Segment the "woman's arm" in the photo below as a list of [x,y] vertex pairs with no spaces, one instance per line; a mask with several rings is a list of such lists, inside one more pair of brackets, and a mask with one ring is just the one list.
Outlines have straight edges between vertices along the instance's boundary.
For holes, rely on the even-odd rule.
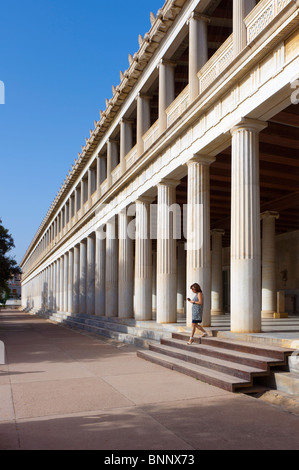
[[193,301],[193,303],[200,304],[201,306],[203,298],[202,293],[197,293],[198,301]]

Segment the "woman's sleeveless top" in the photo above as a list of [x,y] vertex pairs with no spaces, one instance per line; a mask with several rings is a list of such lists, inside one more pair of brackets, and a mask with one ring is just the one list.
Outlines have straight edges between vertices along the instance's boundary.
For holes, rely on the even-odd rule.
[[[192,307],[192,320],[199,321],[201,322],[202,321],[203,303],[201,304],[193,304]],[[193,301],[197,301],[199,300],[197,294],[196,294],[193,299]]]

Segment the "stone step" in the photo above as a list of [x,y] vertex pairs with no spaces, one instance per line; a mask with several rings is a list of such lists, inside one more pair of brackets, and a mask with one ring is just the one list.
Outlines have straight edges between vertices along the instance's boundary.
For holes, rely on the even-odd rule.
[[[267,344],[255,343],[247,341],[220,338],[218,337],[205,337],[200,339],[201,344],[207,344],[226,349],[267,357],[274,358],[280,361],[285,361],[288,356],[292,354],[292,350],[278,346]],[[178,333],[173,333],[173,338],[175,338],[188,341],[189,336],[184,333]]]
[[149,349],[156,352],[185,361],[188,363],[196,364],[211,370],[222,372],[245,380],[251,382],[251,377],[262,376],[270,374],[268,368],[264,369],[264,370],[256,367],[252,367],[245,364],[239,364],[235,362],[231,362],[221,358],[202,355],[189,349],[189,351],[182,349],[168,346],[161,344],[154,344],[149,346]]
[[151,342],[158,342],[163,338],[171,338],[171,328],[167,329],[160,327],[156,324],[155,328],[152,328],[152,322],[137,322],[134,320],[127,319],[121,320],[117,318],[111,318],[79,314],[70,314],[63,312],[56,312],[45,315],[47,319],[67,325],[72,328],[86,331],[113,339],[130,344],[134,344],[139,347],[147,348]]
[[207,344],[204,342],[205,338],[201,338],[202,343],[198,344],[195,343],[190,346],[186,342],[179,339],[171,338],[173,339],[161,339],[162,344],[187,350],[191,349],[198,354],[209,356],[217,358],[222,359],[240,364],[247,365],[251,367],[259,368],[261,370],[268,370],[268,367],[271,366],[285,365],[285,361],[279,361],[276,357],[262,356],[250,353],[246,353],[239,351],[230,350],[226,348],[222,348],[219,343],[217,347],[212,344]]
[[252,386],[252,382],[217,371],[181,360],[173,357],[167,356],[151,350],[137,351],[138,357],[160,365],[167,368],[184,374],[195,378],[199,380],[231,392],[234,392],[243,387]]
[[234,340],[208,336],[203,338],[196,337],[192,345],[187,344],[190,335],[180,332],[173,332],[171,338],[161,338],[160,344],[149,344],[149,351],[139,351],[137,356],[191,376],[215,386],[234,392],[240,390],[248,390],[251,394],[256,385],[253,381],[255,377],[270,377],[271,367],[286,367],[287,359],[292,350],[270,345],[253,344],[246,341]]

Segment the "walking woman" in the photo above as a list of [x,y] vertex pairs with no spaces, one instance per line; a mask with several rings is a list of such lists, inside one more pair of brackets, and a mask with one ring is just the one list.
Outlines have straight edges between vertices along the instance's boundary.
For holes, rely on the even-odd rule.
[[203,308],[203,293],[198,283],[193,283],[190,288],[195,295],[193,299],[187,298],[188,301],[192,303],[192,330],[190,338],[187,344],[191,345],[194,341],[194,335],[197,329],[202,332],[201,338],[207,336],[207,333],[204,329],[200,324],[202,322]]

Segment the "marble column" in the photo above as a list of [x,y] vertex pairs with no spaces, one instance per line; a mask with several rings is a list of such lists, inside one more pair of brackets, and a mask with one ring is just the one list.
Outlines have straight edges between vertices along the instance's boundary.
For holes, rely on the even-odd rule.
[[174,81],[175,64],[162,58],[159,65],[159,98],[158,102],[159,122],[159,133],[162,134],[166,130],[167,126],[167,119],[166,110],[170,104],[174,101],[175,97],[175,79]]
[[64,297],[64,311],[67,312],[68,312],[68,271],[68,253],[64,254],[64,289],[63,293]]
[[198,72],[208,60],[207,28],[209,20],[208,18],[196,12],[193,12],[188,22],[189,26],[189,93],[190,101],[193,101],[199,94],[199,82],[197,74]]
[[81,314],[85,314],[86,312],[86,288],[87,266],[87,245],[86,240],[84,240],[80,242],[80,254],[79,277],[79,313]]
[[132,148],[133,146],[133,136],[132,121],[123,118],[120,122],[120,157],[121,173],[124,173],[126,169],[126,162],[125,157]]
[[276,312],[276,299],[277,295],[276,290],[276,274],[275,270],[276,266],[275,245],[275,220],[279,218],[278,212],[271,211],[267,211],[261,214],[262,224],[262,317],[273,317],[274,312]]
[[64,311],[64,258],[65,257],[61,256],[60,261],[60,291],[59,295],[60,301],[60,311]]
[[86,294],[86,313],[89,315],[93,315],[95,312],[95,239],[93,233],[87,237],[87,271]]
[[152,320],[152,241],[150,235],[150,206],[152,199],[141,197],[136,202],[136,223],[135,246],[135,307],[134,316],[136,320]]
[[103,181],[106,179],[107,175],[107,159],[102,155],[98,155],[97,158],[97,167],[96,180],[97,192],[97,196],[100,197],[101,193],[101,189],[100,187]]
[[105,304],[105,315],[108,317],[118,317],[118,242],[116,234],[115,218],[113,218],[107,222],[106,227],[106,265]]
[[156,319],[157,323],[172,323],[177,321],[177,277],[176,236],[175,232],[176,228],[176,216],[172,209],[177,209],[176,200],[176,187],[179,183],[179,181],[164,179],[157,185],[158,191],[158,206],[157,229],[157,310]]
[[118,268],[119,272],[118,279],[119,279],[118,286],[118,316],[121,318],[133,318],[133,294],[134,288],[133,265],[133,240],[128,232],[128,226],[130,221],[126,211],[126,208],[118,214],[118,226],[119,230],[118,234],[119,244],[119,259]]
[[211,266],[211,315],[220,315],[224,314],[223,307],[223,289],[222,266],[222,238],[225,232],[221,229],[215,229],[211,231],[212,239]]
[[249,13],[256,5],[256,0],[233,0],[233,40],[234,56],[238,55],[245,47],[247,44],[246,29],[244,21],[245,18]]
[[68,293],[68,312],[73,313],[74,309],[73,308],[73,290],[74,270],[74,253],[71,249],[68,253],[68,285],[67,289]]
[[[215,158],[208,155],[196,155],[187,162],[188,169],[187,214],[187,297],[192,297],[192,292],[189,287],[194,283],[198,283],[202,289],[204,301],[203,316],[203,326],[210,326],[211,285],[210,232],[210,164],[214,162]],[[187,319],[187,323],[190,327],[192,320],[192,305],[187,301],[186,315]]]
[[59,311],[61,310],[60,305],[60,259],[57,259],[56,264],[56,310]]
[[57,275],[57,265],[56,261],[55,261],[52,266],[53,266],[52,284],[53,298],[53,303],[52,307],[55,312],[57,309],[57,293],[56,289],[57,281],[56,283]]
[[144,150],[143,136],[147,130],[151,127],[151,118],[150,103],[151,97],[139,93],[137,97],[137,123],[136,132],[137,148],[137,152],[138,156],[143,155]]
[[186,252],[183,241],[178,241],[177,248],[177,310],[182,312],[184,311],[186,295]]
[[73,275],[73,313],[79,313],[79,300],[80,278],[80,249],[79,245],[74,246],[73,261],[74,268]]
[[109,139],[107,143],[107,176],[108,186],[111,186],[112,180],[112,176],[111,174],[114,168],[117,166],[118,162],[118,144],[115,140]]
[[259,150],[258,133],[266,127],[266,123],[245,118],[231,129],[232,141],[231,219],[231,332],[261,332],[261,261],[260,218],[259,166]]
[[95,235],[95,244],[96,242],[95,251],[96,251],[95,258],[96,262],[95,267],[95,315],[101,316],[105,316],[105,271],[106,249],[106,242],[103,230],[96,230]]

